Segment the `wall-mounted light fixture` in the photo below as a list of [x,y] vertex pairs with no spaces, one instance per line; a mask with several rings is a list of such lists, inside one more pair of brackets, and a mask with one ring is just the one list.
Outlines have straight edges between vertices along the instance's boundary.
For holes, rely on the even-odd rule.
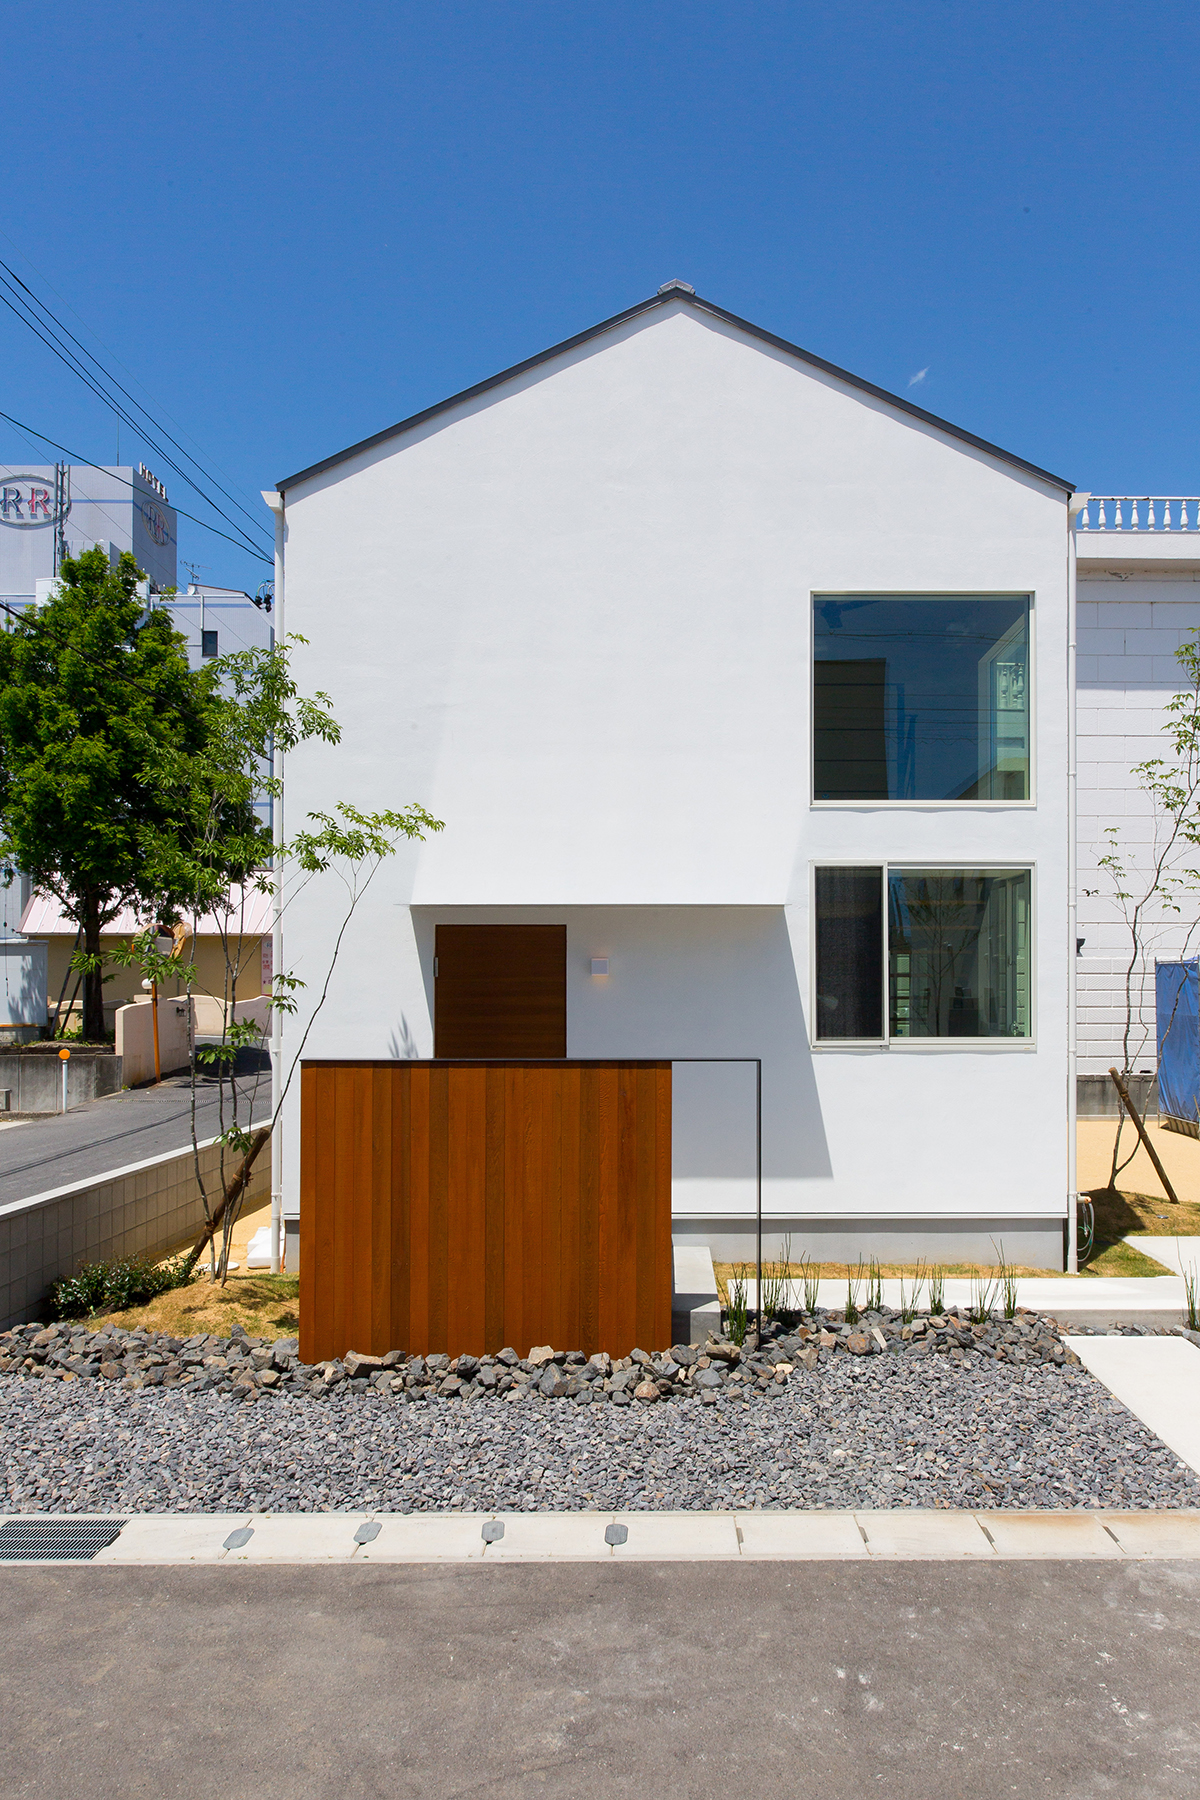
[[609,957],[592,957],[590,964],[590,972],[593,977],[607,977],[609,973]]

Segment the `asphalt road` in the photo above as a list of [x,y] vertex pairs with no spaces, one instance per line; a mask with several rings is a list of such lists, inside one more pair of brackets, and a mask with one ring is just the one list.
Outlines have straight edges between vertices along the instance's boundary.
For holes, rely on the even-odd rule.
[[[160,1086],[130,1090],[74,1108],[69,1113],[13,1124],[0,1131],[0,1206],[188,1146],[190,1140],[188,1076],[168,1077]],[[269,1115],[270,1079],[268,1058],[255,1054],[237,1079],[244,1102],[240,1113],[244,1121],[251,1105],[255,1123]],[[222,1130],[217,1082],[202,1076],[197,1099],[197,1123],[200,1140],[215,1136]]]
[[861,1796],[1051,1796],[1055,1800],[1185,1800],[1200,1793],[1196,1658],[1200,1635],[1200,1565],[1028,1562],[978,1567],[947,1563],[335,1568],[0,1568],[0,1796],[53,1800],[177,1796],[193,1800],[525,1800],[725,1800],[729,1796],[854,1800]]

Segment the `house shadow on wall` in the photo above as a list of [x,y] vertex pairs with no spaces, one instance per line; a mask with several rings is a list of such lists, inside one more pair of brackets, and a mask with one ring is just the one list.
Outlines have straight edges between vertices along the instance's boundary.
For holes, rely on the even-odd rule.
[[[725,1003],[705,1022],[703,1034],[715,1053],[723,1051],[762,1058],[762,1170],[764,1183],[831,1178],[832,1164],[814,1073],[813,1058],[785,911],[781,908],[761,908],[742,921],[725,984]],[[747,1201],[756,1175],[755,1066],[735,1063],[691,1064],[681,1061],[675,1065],[673,1088],[673,1176],[676,1181],[713,1181],[737,1187],[741,1205]]]

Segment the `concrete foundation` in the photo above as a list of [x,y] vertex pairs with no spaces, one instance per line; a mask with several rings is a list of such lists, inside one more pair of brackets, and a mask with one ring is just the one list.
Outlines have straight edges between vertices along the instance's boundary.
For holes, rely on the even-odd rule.
[[[1077,1076],[1077,1112],[1079,1117],[1116,1117],[1119,1105],[1118,1097],[1110,1076],[1106,1074],[1084,1074]],[[1136,1074],[1130,1078],[1128,1085],[1130,1097],[1142,1116],[1156,1116],[1158,1112],[1157,1080],[1153,1074]]]
[[672,1343],[704,1344],[710,1335],[720,1336],[721,1310],[709,1246],[681,1245],[677,1243],[673,1251]]
[[[763,1219],[763,1259],[780,1259],[789,1236],[792,1261],[843,1262],[874,1258],[881,1262],[995,1263],[999,1247],[1009,1263],[1036,1268],[1063,1270],[1065,1219],[1011,1216],[986,1218],[886,1217]],[[755,1222],[750,1218],[674,1218],[671,1225],[675,1246],[708,1246],[714,1262],[754,1263],[756,1254]]]

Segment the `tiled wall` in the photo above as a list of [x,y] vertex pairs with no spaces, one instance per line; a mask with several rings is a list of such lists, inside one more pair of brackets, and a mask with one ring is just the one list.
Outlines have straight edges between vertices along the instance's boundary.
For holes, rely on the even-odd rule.
[[[1079,1073],[1102,1073],[1121,1059],[1125,1015],[1124,984],[1132,939],[1113,896],[1113,881],[1098,865],[1109,846],[1106,828],[1115,827],[1132,876],[1125,886],[1136,896],[1154,854],[1154,822],[1148,802],[1131,770],[1138,762],[1171,754],[1161,730],[1165,703],[1184,684],[1174,650],[1200,627],[1200,586],[1190,580],[1080,580],[1078,611],[1079,933],[1086,941],[1077,965]],[[1193,918],[1200,915],[1200,896],[1193,895],[1180,916],[1161,906],[1150,909],[1147,955],[1134,973],[1134,1027],[1129,1045],[1132,1068],[1153,1068],[1155,1057],[1153,962],[1172,958],[1184,948],[1190,903]]]
[[[39,1317],[49,1284],[73,1273],[84,1263],[140,1254],[157,1259],[166,1255],[201,1230],[203,1210],[196,1184],[191,1150],[153,1160],[122,1173],[75,1187],[46,1199],[12,1203],[0,1209],[0,1327]],[[259,1152],[248,1187],[247,1208],[260,1207],[270,1194],[270,1142]],[[201,1168],[212,1194],[220,1157],[220,1146],[213,1143],[200,1151]]]

